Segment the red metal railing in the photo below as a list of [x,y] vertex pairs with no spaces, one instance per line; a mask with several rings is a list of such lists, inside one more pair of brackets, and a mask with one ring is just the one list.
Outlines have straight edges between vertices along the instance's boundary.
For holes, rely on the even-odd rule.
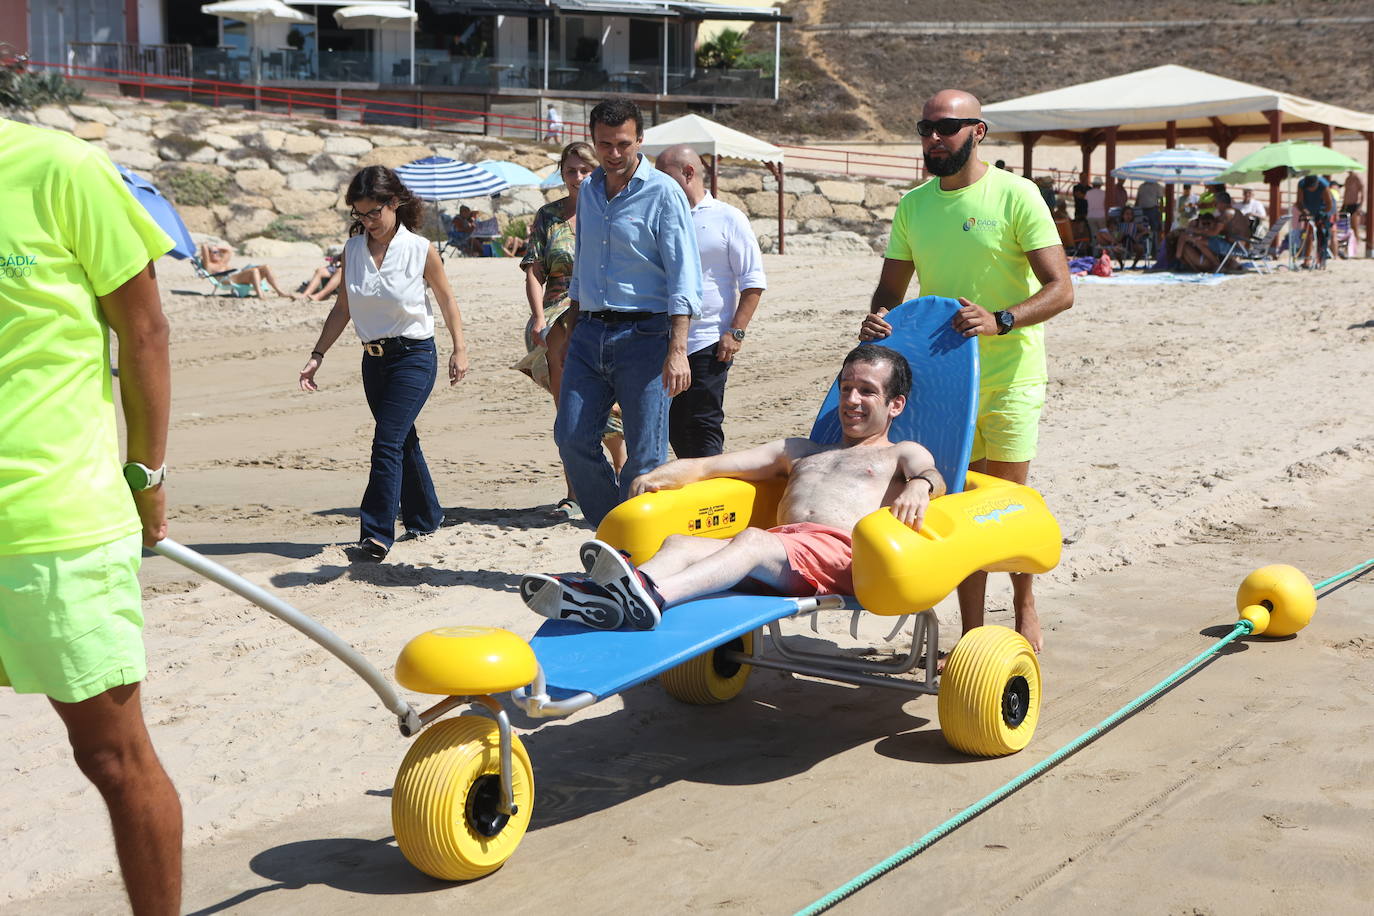
[[[344,114],[356,115],[356,120],[365,123],[379,123],[379,119],[403,119],[413,121],[411,126],[472,125],[475,132],[496,136],[519,135],[544,136],[549,128],[549,121],[539,117],[480,111],[423,103],[413,103],[350,95],[343,92],[256,85],[193,77],[151,75],[133,71],[32,61],[29,66],[50,68],[61,72],[69,79],[95,83],[113,83],[136,92],[141,100],[150,94],[186,93],[188,99],[207,99],[215,107],[234,101],[249,102],[263,114],[294,117],[298,109],[321,111],[326,120],[348,121]],[[586,137],[585,126],[562,124],[558,132],[560,139],[582,139]]]

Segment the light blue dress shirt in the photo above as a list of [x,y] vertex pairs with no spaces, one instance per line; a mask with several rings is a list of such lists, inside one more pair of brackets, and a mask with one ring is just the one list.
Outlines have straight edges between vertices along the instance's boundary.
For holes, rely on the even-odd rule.
[[703,282],[696,232],[685,193],[670,176],[655,170],[640,153],[637,168],[628,183],[611,201],[606,199],[606,175],[600,167],[582,184],[578,198],[575,266],[568,294],[586,313],[600,310],[639,311],[700,317],[703,294]]

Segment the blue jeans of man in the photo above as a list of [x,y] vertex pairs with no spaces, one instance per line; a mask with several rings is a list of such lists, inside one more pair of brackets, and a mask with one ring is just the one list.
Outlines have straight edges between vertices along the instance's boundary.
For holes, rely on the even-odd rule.
[[414,424],[433,388],[437,372],[437,354],[433,338],[418,340],[399,339],[381,356],[363,355],[362,378],[367,401],[375,421],[370,475],[360,508],[360,539],[374,538],[388,548],[393,544],[398,509],[406,530],[422,534],[439,529],[443,516]]
[[[604,321],[592,313],[582,312],[574,328],[565,361],[554,435],[569,481],[587,520],[596,526],[614,506],[626,498],[630,484],[638,476],[664,463],[667,453],[669,397],[661,379],[667,354],[669,323],[668,315],[651,315],[635,321]],[[621,407],[627,458],[618,480],[602,449],[602,436],[613,403]]]

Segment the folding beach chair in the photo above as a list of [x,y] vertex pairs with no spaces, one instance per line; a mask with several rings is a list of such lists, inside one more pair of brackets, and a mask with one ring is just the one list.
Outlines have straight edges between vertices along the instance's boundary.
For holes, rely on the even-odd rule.
[[1289,216],[1285,215],[1275,221],[1263,238],[1257,239],[1253,237],[1247,240],[1234,242],[1220,261],[1214,273],[1220,273],[1228,258],[1235,256],[1248,260],[1249,265],[1261,273],[1268,273],[1272,268],[1278,243],[1289,222]]
[[223,271],[213,273],[208,270],[198,257],[193,256],[189,259],[197,276],[208,281],[212,287],[212,294],[225,293],[234,298],[247,298],[253,295],[254,291],[251,284],[234,283],[227,278],[243,268],[233,268]]
[[498,219],[494,216],[488,218],[476,220],[472,234],[473,239],[481,241],[483,256],[495,256],[497,251],[492,248],[494,244],[498,249],[501,238],[501,232]]
[[1334,247],[1336,256],[1342,259],[1348,258],[1356,255],[1355,248],[1355,240],[1349,213],[1342,213],[1337,216],[1334,234]]

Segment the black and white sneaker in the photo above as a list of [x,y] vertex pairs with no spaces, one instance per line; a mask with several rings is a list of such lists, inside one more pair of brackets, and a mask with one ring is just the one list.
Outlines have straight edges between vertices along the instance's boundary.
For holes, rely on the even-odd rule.
[[526,605],[540,615],[556,620],[570,619],[596,629],[616,629],[623,623],[624,613],[618,601],[604,589],[596,585],[587,577],[574,575],[558,576],[531,574],[523,577],[520,584],[520,595]]
[[633,567],[623,554],[610,545],[598,540],[589,540],[580,547],[579,555],[591,582],[605,590],[620,604],[627,622],[633,628],[646,630],[655,628],[660,623],[663,601],[646,575]]

